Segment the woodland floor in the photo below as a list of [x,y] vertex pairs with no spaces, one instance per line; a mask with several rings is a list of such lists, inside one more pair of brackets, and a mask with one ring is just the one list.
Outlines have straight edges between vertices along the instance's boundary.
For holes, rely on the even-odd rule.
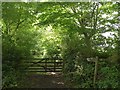
[[50,73],[46,75],[42,74],[44,75],[40,74],[31,74],[26,78],[25,82],[27,82],[26,86],[25,84],[26,88],[66,88],[66,85],[65,87],[64,82],[62,74],[58,73]]

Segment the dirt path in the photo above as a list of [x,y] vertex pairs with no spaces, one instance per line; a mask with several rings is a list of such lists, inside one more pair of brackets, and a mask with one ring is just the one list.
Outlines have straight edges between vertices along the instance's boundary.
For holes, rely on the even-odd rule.
[[29,75],[26,79],[27,84],[26,87],[29,88],[66,88],[64,84],[62,75],[60,74],[53,73],[55,74],[43,75],[35,74]]

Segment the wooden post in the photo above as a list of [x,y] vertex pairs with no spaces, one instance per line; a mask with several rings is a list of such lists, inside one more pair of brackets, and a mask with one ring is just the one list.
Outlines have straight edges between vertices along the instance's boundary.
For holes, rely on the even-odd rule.
[[97,72],[98,64],[98,57],[96,57],[95,64],[94,75],[93,86],[95,89],[96,83]]
[[56,67],[55,63],[56,65],[56,60],[54,60],[54,73],[55,71],[55,65]]
[[47,60],[45,60],[45,71],[47,71]]

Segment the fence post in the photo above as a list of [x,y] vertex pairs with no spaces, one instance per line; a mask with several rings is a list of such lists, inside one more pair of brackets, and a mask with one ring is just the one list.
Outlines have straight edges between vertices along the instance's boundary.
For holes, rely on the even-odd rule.
[[93,86],[95,89],[96,83],[97,72],[98,64],[98,57],[96,57],[95,60],[95,64],[94,75]]
[[47,60],[45,60],[45,71],[47,71]]
[[56,60],[54,60],[54,71],[55,73],[55,68]]

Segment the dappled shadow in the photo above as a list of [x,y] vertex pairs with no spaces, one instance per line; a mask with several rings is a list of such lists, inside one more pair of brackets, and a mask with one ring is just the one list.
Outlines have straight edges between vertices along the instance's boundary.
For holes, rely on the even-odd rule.
[[48,73],[47,75],[37,74],[32,74],[27,77],[25,83],[26,81],[26,83],[25,87],[28,88],[66,88],[64,84],[64,82],[62,74],[58,73],[60,74],[56,73],[52,72],[53,73]]

